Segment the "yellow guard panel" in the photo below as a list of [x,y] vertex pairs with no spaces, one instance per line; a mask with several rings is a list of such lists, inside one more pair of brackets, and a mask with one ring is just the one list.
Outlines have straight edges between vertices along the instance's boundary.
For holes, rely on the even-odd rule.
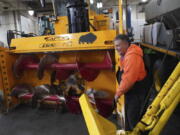
[[80,99],[81,109],[82,109],[83,115],[85,119],[89,133],[89,135],[116,135],[116,127],[113,123],[108,120],[104,118],[96,112],[94,110],[92,106],[88,100],[88,97],[84,94],[83,94]]
[[67,51],[71,51],[90,50],[99,50],[110,49],[114,49],[113,41],[115,36],[116,36],[116,31],[112,30],[108,30],[106,31],[88,32],[71,34],[55,35],[44,36],[34,37],[27,38],[13,39],[11,43],[11,51],[14,53],[22,53],[41,52],[45,52],[49,51],[50,52]]

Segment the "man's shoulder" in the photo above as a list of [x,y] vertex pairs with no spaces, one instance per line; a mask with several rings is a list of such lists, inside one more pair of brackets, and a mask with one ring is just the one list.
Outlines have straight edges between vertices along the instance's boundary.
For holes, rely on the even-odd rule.
[[137,55],[142,57],[143,56],[143,52],[141,48],[137,45],[133,44],[132,43],[130,47],[129,47],[125,56],[126,57]]

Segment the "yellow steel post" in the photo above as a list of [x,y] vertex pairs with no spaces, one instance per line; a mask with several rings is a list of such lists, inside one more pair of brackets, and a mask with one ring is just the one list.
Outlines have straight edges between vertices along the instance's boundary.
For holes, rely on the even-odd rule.
[[[117,107],[117,111],[119,118],[119,122],[124,130],[125,126],[125,118],[124,120],[125,116],[124,101],[124,96],[120,96],[122,97],[118,100]],[[124,34],[123,29],[123,0],[119,0],[119,34]],[[115,51],[116,63],[117,63],[115,69],[116,67],[116,72],[117,72],[120,65],[118,64],[119,62],[120,57],[118,53],[116,52]],[[117,81],[116,82],[116,89],[117,89],[119,85]]]
[[119,0],[119,34],[123,34],[123,1],[121,0]]

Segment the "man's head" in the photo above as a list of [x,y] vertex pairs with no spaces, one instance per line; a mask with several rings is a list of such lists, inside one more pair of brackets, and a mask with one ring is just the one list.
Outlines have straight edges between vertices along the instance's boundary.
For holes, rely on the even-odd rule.
[[126,35],[119,35],[117,36],[116,37],[114,41],[115,47],[115,48],[120,55],[123,56],[124,56],[127,51],[127,49],[128,49],[130,45],[130,41],[128,36]]

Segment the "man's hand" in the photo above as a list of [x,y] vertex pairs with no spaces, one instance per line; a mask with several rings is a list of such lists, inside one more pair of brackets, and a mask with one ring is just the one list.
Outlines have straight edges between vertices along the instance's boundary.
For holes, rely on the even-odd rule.
[[118,100],[120,96],[115,95],[113,102],[112,108],[113,110],[116,109]]
[[114,99],[116,104],[117,103],[119,98],[121,97],[117,95],[115,95]]

